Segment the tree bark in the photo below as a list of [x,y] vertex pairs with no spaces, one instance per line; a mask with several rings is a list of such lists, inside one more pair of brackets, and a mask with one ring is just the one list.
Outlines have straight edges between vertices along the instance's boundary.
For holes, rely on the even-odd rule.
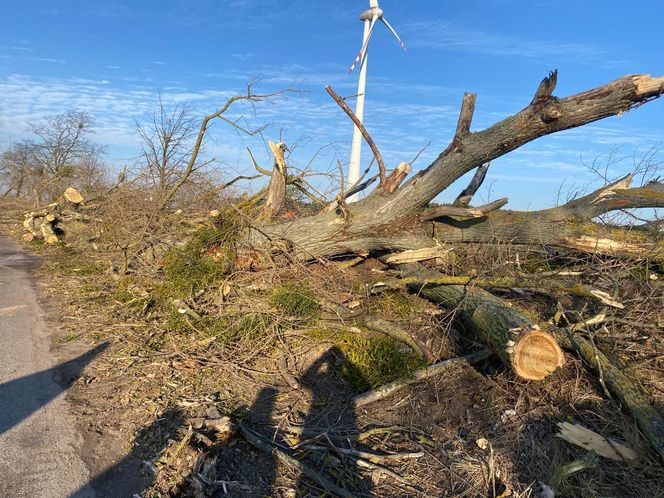
[[[606,117],[623,113],[660,96],[664,91],[664,77],[654,78],[647,75],[629,75],[597,88],[564,98],[552,96],[558,73],[552,72],[540,85],[532,101],[525,109],[485,130],[477,132],[470,132],[475,97],[465,96],[456,133],[448,147],[426,168],[418,173],[392,194],[379,187],[365,199],[348,206],[344,212],[323,212],[317,215],[283,223],[262,226],[252,234],[255,244],[287,238],[292,245],[294,258],[308,259],[379,250],[398,250],[417,249],[435,244],[431,226],[420,222],[421,211],[441,192],[464,174],[541,136],[584,125]],[[496,231],[500,238],[523,243],[549,243],[582,250],[604,249],[639,253],[641,240],[636,243],[617,240],[619,233],[611,234],[608,242],[595,231],[595,227],[571,226],[559,232],[560,224],[555,212],[544,211],[526,214],[496,211],[458,226],[453,223],[444,227],[437,222],[435,236],[452,241],[496,241]],[[595,208],[616,209],[618,205],[603,201]]]
[[531,212],[507,211],[493,211],[482,217],[466,220],[456,220],[450,217],[443,219],[438,218],[434,226],[434,236],[438,241],[453,242],[493,243],[497,242],[536,245],[556,246],[581,252],[617,255],[643,256],[647,255],[662,256],[664,249],[664,242],[653,236],[653,231],[605,225],[593,222],[593,218],[612,211],[636,208],[664,207],[664,184],[654,181],[642,187],[628,188],[633,178],[629,175],[588,195],[571,201],[559,207]]

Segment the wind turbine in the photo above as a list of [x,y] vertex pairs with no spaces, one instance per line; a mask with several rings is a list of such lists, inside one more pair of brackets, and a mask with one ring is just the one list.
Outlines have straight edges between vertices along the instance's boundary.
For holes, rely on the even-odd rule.
[[[360,16],[360,20],[364,21],[364,30],[362,46],[360,52],[349,70],[349,74],[354,70],[358,63],[360,63],[360,71],[357,94],[357,98],[355,114],[361,123],[363,120],[365,97],[366,79],[368,52],[368,44],[377,21],[382,22],[394,36],[405,51],[405,45],[397,33],[384,16],[384,11],[378,6],[378,0],[369,0],[370,8],[364,11]],[[358,182],[360,178],[360,162],[361,156],[362,136],[359,129],[356,125],[354,128],[348,177],[348,185],[351,186]],[[353,202],[357,200],[357,195],[352,195],[347,202]]]

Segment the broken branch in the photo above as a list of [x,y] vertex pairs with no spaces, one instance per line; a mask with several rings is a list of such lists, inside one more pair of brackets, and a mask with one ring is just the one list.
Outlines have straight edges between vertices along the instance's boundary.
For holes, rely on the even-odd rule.
[[343,98],[341,97],[328,85],[325,88],[328,93],[333,99],[349,117],[361,132],[365,140],[371,149],[378,164],[379,170],[380,185],[383,186],[385,182],[385,166],[381,155],[365,127],[355,114],[345,102]]
[[410,378],[397,381],[387,384],[376,389],[354,397],[353,404],[355,408],[360,408],[379,400],[387,397],[413,384],[440,374],[454,365],[461,364],[470,364],[477,363],[486,359],[492,355],[490,349],[485,349],[479,352],[456,358],[445,360],[420,370],[415,371]]
[[457,207],[453,205],[449,206],[447,205],[434,208],[426,212],[422,218],[423,221],[430,221],[438,218],[445,217],[479,218],[485,216],[486,214],[499,209],[506,205],[508,202],[508,198],[502,198],[478,207]]

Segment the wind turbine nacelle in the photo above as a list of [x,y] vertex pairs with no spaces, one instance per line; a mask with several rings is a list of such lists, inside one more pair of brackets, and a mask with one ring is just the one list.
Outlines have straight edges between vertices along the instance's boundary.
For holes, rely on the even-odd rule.
[[380,18],[383,16],[384,12],[381,8],[377,7],[373,7],[368,9],[361,13],[359,19],[363,21],[369,20],[370,21],[374,16]]

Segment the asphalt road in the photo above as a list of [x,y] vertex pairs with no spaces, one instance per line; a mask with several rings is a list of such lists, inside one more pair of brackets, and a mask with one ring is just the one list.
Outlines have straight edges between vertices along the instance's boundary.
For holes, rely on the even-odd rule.
[[[58,366],[49,351],[50,341],[48,329],[31,280],[31,269],[36,263],[13,241],[0,237],[0,496],[8,498],[64,498],[74,495],[78,498],[96,497],[88,484],[89,480],[88,471],[78,452],[81,440],[63,394],[62,378],[58,379],[62,365]],[[91,360],[99,351],[94,351],[67,363],[70,371]]]

